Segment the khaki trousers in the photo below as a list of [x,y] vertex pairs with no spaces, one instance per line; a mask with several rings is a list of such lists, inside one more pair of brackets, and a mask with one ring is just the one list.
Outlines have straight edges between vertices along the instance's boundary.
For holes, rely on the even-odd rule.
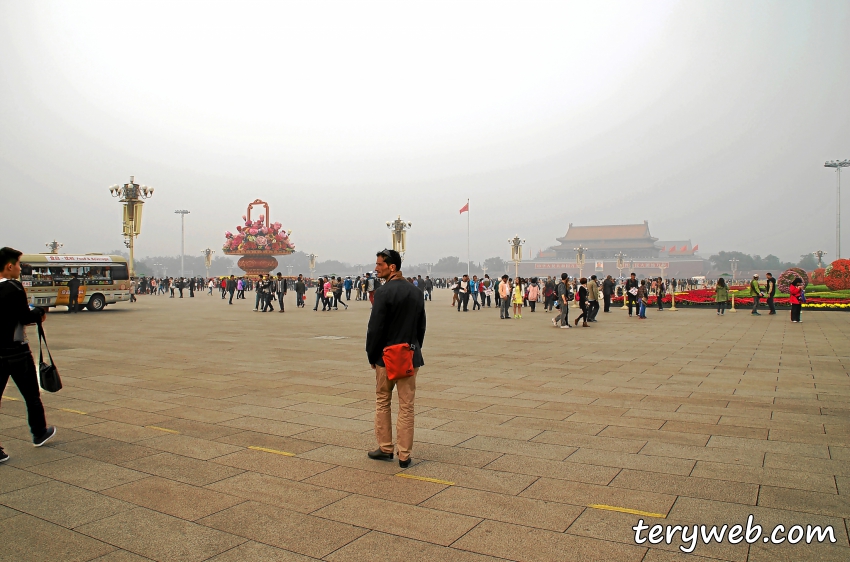
[[376,398],[375,431],[377,441],[381,450],[387,453],[394,453],[392,434],[392,391],[395,386],[397,390],[399,406],[396,430],[399,460],[406,460],[411,456],[414,433],[414,410],[415,382],[418,369],[414,369],[414,376],[398,379],[394,381],[387,378],[386,367],[376,366]]

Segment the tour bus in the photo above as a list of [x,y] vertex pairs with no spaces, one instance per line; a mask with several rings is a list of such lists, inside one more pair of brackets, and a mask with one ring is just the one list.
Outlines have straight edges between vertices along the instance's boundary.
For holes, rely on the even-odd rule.
[[78,301],[80,307],[84,306],[91,311],[102,311],[106,305],[130,300],[130,284],[127,261],[124,257],[99,254],[76,255],[54,254],[23,254],[21,258],[21,282],[27,292],[29,304],[45,308],[69,304],[69,296],[68,283],[75,272],[80,282]]

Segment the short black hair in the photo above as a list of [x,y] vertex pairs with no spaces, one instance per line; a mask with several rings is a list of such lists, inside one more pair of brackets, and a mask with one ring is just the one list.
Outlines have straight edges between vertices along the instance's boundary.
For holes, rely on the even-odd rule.
[[18,262],[22,252],[12,248],[8,247],[0,248],[0,269],[5,269],[7,264],[14,264]]
[[395,265],[397,271],[402,269],[401,268],[402,261],[400,253],[394,250],[386,249],[377,252],[375,257],[382,257],[387,265]]
[[561,279],[563,280],[567,280],[568,278],[568,274],[566,273],[562,273],[561,275]]

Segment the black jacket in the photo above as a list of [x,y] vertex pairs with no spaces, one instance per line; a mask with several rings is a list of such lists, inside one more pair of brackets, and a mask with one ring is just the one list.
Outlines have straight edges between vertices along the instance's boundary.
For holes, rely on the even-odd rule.
[[615,286],[612,280],[607,279],[603,281],[602,288],[603,296],[606,297],[611,296],[614,292],[614,288]]
[[21,344],[14,341],[14,333],[19,324],[23,325],[36,324],[40,319],[42,313],[41,309],[30,310],[25,291],[19,281],[11,279],[0,283],[0,349],[13,349]]
[[406,280],[402,278],[389,281],[377,289],[374,294],[374,301],[368,326],[366,340],[366,349],[368,360],[371,365],[384,366],[382,355],[384,347],[401,343],[407,343],[416,346],[413,359],[414,369],[423,366],[424,362],[421,351],[426,329],[426,319],[424,302],[418,289]]

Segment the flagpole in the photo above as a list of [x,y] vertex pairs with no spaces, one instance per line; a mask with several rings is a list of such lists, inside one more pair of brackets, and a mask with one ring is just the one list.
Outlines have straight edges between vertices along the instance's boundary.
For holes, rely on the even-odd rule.
[[470,222],[469,213],[470,215],[469,206],[469,199],[468,197],[467,206],[468,229],[468,240],[467,248],[468,250],[467,255],[468,277],[470,273]]

